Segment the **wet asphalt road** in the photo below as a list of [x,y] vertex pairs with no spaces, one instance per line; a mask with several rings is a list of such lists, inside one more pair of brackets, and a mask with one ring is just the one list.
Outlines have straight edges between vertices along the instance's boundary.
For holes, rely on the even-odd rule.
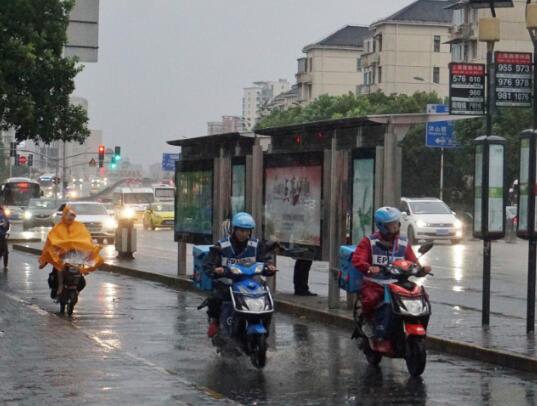
[[205,335],[206,316],[195,308],[203,298],[193,293],[177,292],[159,285],[122,276],[97,272],[88,277],[88,286],[82,293],[73,319],[58,316],[58,306],[50,300],[46,282],[47,272],[37,270],[35,256],[13,252],[9,271],[0,274],[0,402],[7,404],[177,404],[229,404],[227,399],[246,404],[297,405],[357,404],[468,405],[484,404],[515,405],[537,404],[537,377],[441,354],[431,353],[423,379],[409,379],[403,360],[383,360],[380,369],[369,367],[346,331],[277,314],[273,326],[267,367],[262,371],[255,370],[246,358],[227,358],[218,356]]

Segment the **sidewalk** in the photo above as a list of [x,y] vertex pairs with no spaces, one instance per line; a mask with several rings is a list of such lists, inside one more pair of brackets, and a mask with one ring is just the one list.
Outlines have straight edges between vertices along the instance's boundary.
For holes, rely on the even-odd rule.
[[[525,333],[525,318],[491,313],[491,326],[487,329],[481,328],[481,313],[473,308],[435,302],[432,296],[432,315],[429,328],[428,348],[531,372],[537,372],[537,351],[534,337],[528,337]],[[278,310],[324,323],[334,324],[348,329],[352,329],[352,312],[346,309],[345,295],[343,291],[340,309],[328,310],[327,290],[316,290],[318,297],[298,297],[289,293],[289,286],[292,286],[292,272],[280,272],[281,276],[278,280],[275,299]],[[120,260],[113,257],[111,251],[104,251],[106,263],[102,270],[121,273],[163,283],[173,287],[197,291],[188,277],[179,278],[176,274],[176,262],[171,259],[139,256],[132,260]],[[14,244],[13,249],[34,254],[39,254],[42,243]],[[290,265],[282,263],[278,267]]]

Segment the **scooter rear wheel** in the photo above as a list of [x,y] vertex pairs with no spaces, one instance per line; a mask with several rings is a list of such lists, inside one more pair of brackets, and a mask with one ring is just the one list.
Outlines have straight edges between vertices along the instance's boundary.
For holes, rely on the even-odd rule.
[[250,356],[253,366],[259,369],[263,368],[266,364],[266,350],[267,352],[266,337],[263,335],[256,335],[251,339],[253,340],[252,345],[252,351]]
[[364,354],[365,355],[367,360],[370,365],[377,366],[382,360],[383,355],[380,353],[372,350],[369,344],[369,343],[368,339],[364,338],[362,338],[362,346]]
[[411,376],[416,377],[420,376],[424,372],[426,364],[426,350],[425,341],[424,337],[420,336],[409,336],[406,341],[406,349],[405,358],[408,370]]

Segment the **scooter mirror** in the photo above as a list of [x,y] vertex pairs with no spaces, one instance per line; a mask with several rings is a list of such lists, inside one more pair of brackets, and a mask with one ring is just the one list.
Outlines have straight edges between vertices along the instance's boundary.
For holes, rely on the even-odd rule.
[[432,242],[428,242],[430,243],[426,243],[422,245],[421,245],[418,251],[419,253],[423,255],[432,249],[434,245]]

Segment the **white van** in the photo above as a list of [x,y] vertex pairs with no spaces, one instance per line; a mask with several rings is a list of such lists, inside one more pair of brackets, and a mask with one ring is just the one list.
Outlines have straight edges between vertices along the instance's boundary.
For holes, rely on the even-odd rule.
[[138,221],[142,220],[145,211],[149,206],[149,205],[155,201],[155,197],[153,189],[149,187],[137,187],[133,188],[127,187],[116,189],[113,194],[113,201],[118,215],[120,215],[121,211],[125,209],[129,209],[133,211]]

